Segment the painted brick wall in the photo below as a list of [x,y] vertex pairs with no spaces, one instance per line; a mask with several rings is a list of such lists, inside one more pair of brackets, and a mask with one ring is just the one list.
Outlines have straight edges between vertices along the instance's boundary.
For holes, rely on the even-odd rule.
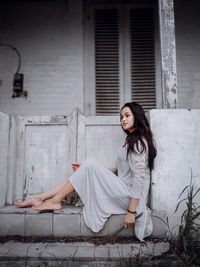
[[[24,73],[24,90],[28,91],[28,99],[18,98],[12,99],[12,83],[13,75],[17,68],[17,57],[14,51],[8,48],[0,47],[0,109],[6,113],[12,113],[22,115],[40,115],[69,114],[74,107],[78,107],[84,112],[84,101],[83,74],[84,70],[83,53],[83,0],[37,1],[27,1],[5,1],[0,3],[0,42],[9,43],[17,47],[21,53],[22,59],[22,63],[21,72]],[[200,5],[199,1],[192,0],[189,2],[185,0],[181,0],[175,1],[175,16],[177,55],[178,87],[179,108],[200,108],[200,52],[199,48],[200,38],[199,29],[200,25],[199,12]],[[158,85],[158,90],[162,91]]]
[[176,35],[177,57],[177,62],[178,92],[179,108],[200,108],[200,30],[200,18],[199,14],[200,6],[200,2],[195,0],[188,1],[184,0],[175,1],[175,19]]
[[24,90],[28,91],[28,99],[18,98],[12,99],[12,83],[13,75],[17,68],[17,56],[15,52],[8,48],[0,47],[0,78],[1,82],[0,89],[0,109],[6,113],[39,115],[54,114],[69,114],[74,107],[79,107],[82,111],[83,107],[83,77],[82,48],[82,16],[83,12],[82,4],[82,0],[72,0],[66,1],[12,1],[8,1],[0,6],[4,8],[0,16],[1,21],[0,25],[0,42],[12,44],[20,51],[22,59],[21,71],[24,75]]

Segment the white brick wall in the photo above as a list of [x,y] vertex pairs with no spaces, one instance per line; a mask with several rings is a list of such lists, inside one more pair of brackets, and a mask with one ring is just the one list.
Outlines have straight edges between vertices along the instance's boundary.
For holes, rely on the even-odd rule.
[[195,0],[189,1],[175,1],[175,21],[176,37],[177,59],[178,97],[179,104],[179,108],[200,108],[200,44],[200,35],[199,31],[200,25],[200,19],[199,14],[200,6],[200,2]]
[[74,107],[79,107],[82,111],[83,107],[83,82],[82,43],[82,0],[75,0],[71,1],[33,1],[24,3],[16,1],[6,5],[8,8],[2,20],[3,26],[0,35],[1,42],[5,43],[9,43],[17,47],[21,54],[22,60],[21,72],[24,74],[24,90],[28,91],[28,99],[18,98],[12,99],[12,83],[13,75],[17,68],[17,57],[15,52],[8,48],[0,47],[0,69],[2,84],[0,87],[0,109],[8,113],[37,115],[42,114],[69,114]]
[[[84,89],[83,74],[84,70],[83,53],[83,0],[37,1],[27,1],[15,1],[5,2],[0,4],[0,42],[9,43],[17,47],[21,53],[22,59],[22,63],[21,72],[24,73],[24,90],[28,91],[28,99],[18,98],[12,99],[12,83],[13,75],[17,68],[17,57],[15,52],[8,48],[0,47],[0,109],[6,113],[12,113],[20,115],[40,115],[69,114],[75,106],[84,111]],[[199,49],[200,37],[199,33],[200,21],[198,12],[200,5],[199,1],[191,0],[190,2],[186,1],[175,1],[175,20],[177,55],[178,92],[179,108],[200,108],[200,51]],[[160,73],[157,73],[157,79],[158,97],[162,91],[159,85]],[[157,59],[156,64],[158,69],[159,60]]]

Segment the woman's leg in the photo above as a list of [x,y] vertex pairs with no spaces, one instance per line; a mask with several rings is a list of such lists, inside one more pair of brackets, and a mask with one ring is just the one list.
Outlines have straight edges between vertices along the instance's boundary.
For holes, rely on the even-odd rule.
[[58,190],[54,196],[45,202],[41,202],[41,204],[37,205],[33,205],[32,209],[37,210],[57,210],[61,209],[61,201],[68,195],[75,190],[71,183],[69,179],[68,178],[59,190]]
[[15,202],[14,205],[21,207],[27,207],[39,205],[47,199],[54,197],[63,187],[68,179],[64,181],[55,186],[47,191],[37,195],[33,197],[28,199],[21,202]]

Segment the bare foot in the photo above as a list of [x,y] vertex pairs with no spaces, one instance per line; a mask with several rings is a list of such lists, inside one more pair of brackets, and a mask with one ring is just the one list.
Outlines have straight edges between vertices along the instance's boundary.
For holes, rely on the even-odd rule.
[[46,210],[60,210],[62,207],[60,203],[55,204],[52,200],[48,200],[48,201],[42,203],[38,205],[34,205],[32,208],[33,210],[37,210],[41,211]]
[[34,197],[30,198],[21,202],[14,202],[14,205],[22,208],[27,207],[35,206],[38,205],[42,204],[43,201],[37,197]]

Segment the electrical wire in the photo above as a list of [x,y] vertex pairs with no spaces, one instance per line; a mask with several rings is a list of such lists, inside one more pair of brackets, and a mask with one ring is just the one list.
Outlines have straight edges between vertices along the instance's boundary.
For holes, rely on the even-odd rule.
[[0,43],[0,46],[8,47],[15,51],[17,53],[18,59],[18,67],[16,73],[17,74],[18,74],[21,67],[21,56],[17,48],[10,44],[2,43]]

